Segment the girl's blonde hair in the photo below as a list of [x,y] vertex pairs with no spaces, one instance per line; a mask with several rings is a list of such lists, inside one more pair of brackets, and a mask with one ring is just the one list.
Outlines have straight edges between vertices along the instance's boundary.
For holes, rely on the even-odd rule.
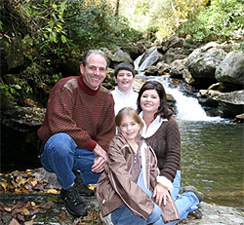
[[118,128],[121,124],[124,117],[128,116],[132,118],[135,122],[141,125],[141,128],[140,129],[141,131],[144,125],[137,112],[137,111],[132,108],[128,107],[124,107],[126,108],[121,109],[117,115],[116,115],[115,119],[115,123]]

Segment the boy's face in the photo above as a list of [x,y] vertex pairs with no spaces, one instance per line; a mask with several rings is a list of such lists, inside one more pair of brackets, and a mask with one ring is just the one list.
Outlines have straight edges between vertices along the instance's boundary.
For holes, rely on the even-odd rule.
[[118,87],[119,90],[124,93],[128,93],[131,89],[133,83],[135,79],[133,76],[132,72],[131,72],[127,70],[120,70],[117,75],[117,78],[114,77],[115,82],[117,83]]

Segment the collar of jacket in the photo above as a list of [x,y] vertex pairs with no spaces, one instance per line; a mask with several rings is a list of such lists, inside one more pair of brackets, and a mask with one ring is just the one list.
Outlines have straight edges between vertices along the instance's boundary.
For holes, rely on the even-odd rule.
[[96,89],[98,90],[93,90],[87,86],[83,80],[82,76],[81,74],[78,78],[78,82],[80,87],[83,91],[89,95],[93,96],[95,95],[99,92],[100,88],[100,86]]

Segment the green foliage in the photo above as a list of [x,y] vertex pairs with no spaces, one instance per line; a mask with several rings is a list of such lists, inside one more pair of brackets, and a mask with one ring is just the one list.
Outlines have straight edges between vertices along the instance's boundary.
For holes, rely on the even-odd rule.
[[228,0],[224,1],[218,0],[214,0],[209,7],[206,8],[202,11],[197,14],[191,14],[187,23],[183,24],[183,26],[179,29],[178,34],[192,34],[192,40],[195,41],[201,42],[216,41],[220,42],[234,40],[243,38],[244,14],[244,5],[238,0]]
[[126,19],[115,17],[112,9],[106,1],[94,1],[96,0],[88,1],[73,0],[69,2],[68,12],[65,16],[65,21],[68,21],[67,25],[67,29],[71,39],[78,45],[80,49],[87,50],[93,48],[107,47],[131,40],[135,38],[135,34],[126,23]]
[[[9,42],[13,47],[15,39],[21,39],[22,47],[21,51],[23,55],[29,62],[19,76],[25,79],[25,83],[21,81],[23,85],[21,87],[26,94],[31,90],[29,87],[40,87],[44,89],[48,86],[52,86],[63,76],[56,69],[60,64],[65,63],[70,60],[79,61],[82,55],[86,50],[117,45],[130,41],[134,41],[140,38],[140,33],[130,28],[127,19],[115,16],[110,6],[106,1],[93,0],[3,0],[0,4],[1,15],[0,28],[2,32],[1,36]],[[14,89],[4,78],[1,82],[1,87],[5,90],[6,96]]]
[[21,86],[17,84],[5,84],[5,81],[4,83],[1,77],[0,78],[0,88],[1,92],[0,96],[2,101],[11,102],[15,99],[13,98],[19,95],[19,91],[21,88]]

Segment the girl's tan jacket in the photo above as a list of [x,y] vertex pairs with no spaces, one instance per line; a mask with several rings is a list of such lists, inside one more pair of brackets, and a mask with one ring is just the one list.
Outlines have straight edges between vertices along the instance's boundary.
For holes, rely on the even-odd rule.
[[[149,196],[134,182],[132,181],[131,176],[132,178],[131,172],[133,165],[133,150],[122,135],[118,134],[119,135],[114,136],[110,143],[108,150],[108,160],[104,172],[101,176],[97,184],[96,191],[96,195],[97,199],[102,215],[105,216],[107,215],[124,204],[136,215],[145,219],[147,219],[151,213],[154,207],[153,203]],[[146,179],[146,186],[152,193],[157,183],[156,178],[159,174],[159,171],[157,167],[157,159],[152,149],[147,145],[146,145],[144,140],[140,140],[140,146],[144,146],[145,148],[145,169],[144,171]]]

